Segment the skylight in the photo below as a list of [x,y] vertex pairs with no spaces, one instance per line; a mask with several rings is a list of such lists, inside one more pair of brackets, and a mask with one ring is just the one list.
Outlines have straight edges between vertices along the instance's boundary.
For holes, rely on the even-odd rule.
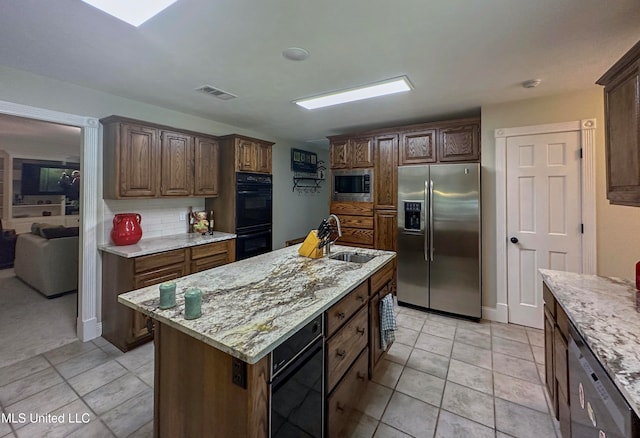
[[109,14],[127,23],[137,27],[162,11],[178,0],[83,0],[84,2]]
[[307,109],[316,109],[345,103],[407,91],[413,89],[407,77],[401,77],[393,79],[347,90],[330,93],[315,97],[293,102]]

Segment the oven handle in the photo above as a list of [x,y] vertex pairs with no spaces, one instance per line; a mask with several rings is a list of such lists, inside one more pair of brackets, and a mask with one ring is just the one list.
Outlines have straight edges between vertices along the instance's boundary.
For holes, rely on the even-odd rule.
[[265,231],[261,231],[253,233],[241,235],[242,234],[237,234],[237,238],[238,240],[243,239],[247,239],[273,233],[271,229]]
[[271,190],[238,190],[237,193],[239,195],[267,195],[270,197],[272,193]]

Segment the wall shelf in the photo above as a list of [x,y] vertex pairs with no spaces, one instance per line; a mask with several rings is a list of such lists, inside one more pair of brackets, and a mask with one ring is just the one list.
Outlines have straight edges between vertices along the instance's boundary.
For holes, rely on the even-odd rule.
[[[324,179],[308,177],[299,177],[293,176],[293,186],[292,191],[294,191],[298,188],[299,189],[313,189],[313,191],[317,191],[317,190],[321,189],[321,183],[326,180]],[[305,181],[308,184],[304,184]]]

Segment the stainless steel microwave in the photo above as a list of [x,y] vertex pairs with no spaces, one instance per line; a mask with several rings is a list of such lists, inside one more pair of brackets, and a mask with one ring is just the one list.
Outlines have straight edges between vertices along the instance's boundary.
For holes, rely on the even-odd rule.
[[346,202],[373,202],[373,169],[346,169],[342,170],[332,170],[332,200]]

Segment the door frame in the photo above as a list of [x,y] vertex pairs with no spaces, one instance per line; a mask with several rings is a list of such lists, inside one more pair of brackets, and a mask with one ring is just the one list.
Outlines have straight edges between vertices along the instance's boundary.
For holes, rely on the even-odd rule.
[[99,203],[101,185],[99,183],[102,173],[101,158],[101,126],[97,118],[76,115],[29,106],[0,100],[0,113],[15,116],[74,126],[81,128],[81,145],[80,149],[81,157],[82,181],[80,192],[81,205],[80,210],[78,301],[78,312],[76,327],[78,338],[84,342],[99,337],[102,331],[101,323],[98,322],[98,292],[100,288],[100,270],[98,249],[97,245],[98,213],[102,211],[102,202]]
[[506,323],[508,322],[507,254],[508,237],[507,232],[506,160],[507,142],[508,137],[564,132],[580,132],[580,146],[582,150],[581,171],[580,179],[582,212],[581,216],[584,229],[582,236],[582,274],[596,274],[596,195],[595,140],[596,118],[577,121],[509,128],[500,128],[495,130],[496,212],[496,287],[497,297],[495,309],[483,308],[484,318]]

